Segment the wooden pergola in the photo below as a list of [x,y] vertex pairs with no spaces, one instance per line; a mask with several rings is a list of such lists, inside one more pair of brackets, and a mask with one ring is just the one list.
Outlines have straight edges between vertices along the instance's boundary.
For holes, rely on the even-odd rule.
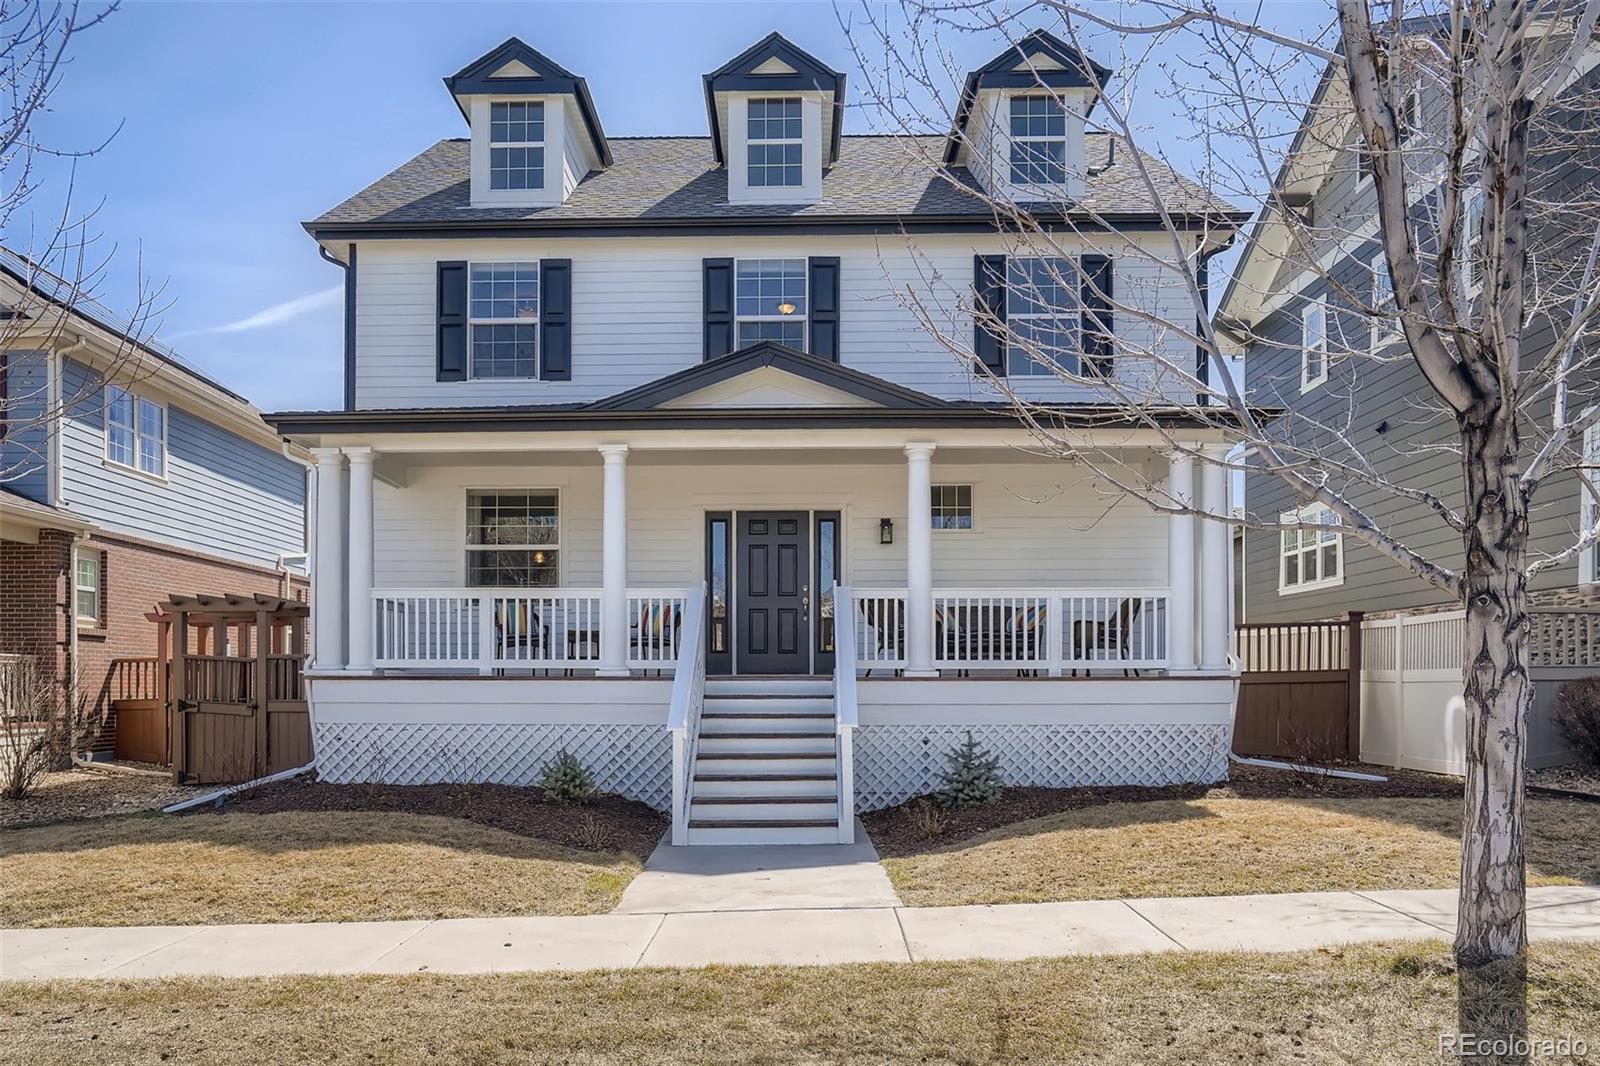
[[[311,753],[309,721],[301,673],[306,647],[307,603],[291,598],[262,595],[173,595],[147,617],[158,623],[158,648],[161,661],[171,660],[170,671],[157,672],[172,691],[159,694],[169,714],[172,764],[176,780],[194,783],[231,783],[308,763]],[[191,652],[190,631],[196,630],[195,650]]]

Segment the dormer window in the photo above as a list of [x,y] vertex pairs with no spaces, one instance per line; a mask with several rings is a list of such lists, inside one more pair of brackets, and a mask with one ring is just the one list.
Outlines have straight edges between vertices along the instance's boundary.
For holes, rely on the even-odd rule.
[[544,104],[540,101],[511,101],[490,103],[490,188],[494,190],[542,189],[544,185],[544,145],[545,137]]
[[747,143],[748,183],[750,187],[800,187],[803,183],[802,101],[796,97],[780,98],[756,98],[749,100],[747,115]]
[[736,347],[743,348],[760,341],[773,341],[806,352],[807,295],[807,262],[803,259],[741,259],[736,262],[735,291]]
[[1042,95],[1013,96],[1010,101],[1010,129],[1011,137],[1010,160],[1011,183],[1017,185],[1063,185],[1066,179],[1066,115],[1062,104],[1053,97]]

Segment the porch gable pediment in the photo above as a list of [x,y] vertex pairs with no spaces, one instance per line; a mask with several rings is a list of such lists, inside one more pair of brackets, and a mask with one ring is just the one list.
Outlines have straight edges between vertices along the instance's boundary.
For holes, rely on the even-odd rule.
[[945,401],[777,343],[761,342],[590,405],[593,410],[627,411],[750,408],[855,408],[932,409],[951,406]]

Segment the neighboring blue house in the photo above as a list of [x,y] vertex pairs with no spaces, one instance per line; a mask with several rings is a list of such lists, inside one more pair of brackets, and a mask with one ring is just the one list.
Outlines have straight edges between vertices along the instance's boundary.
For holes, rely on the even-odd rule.
[[[91,711],[108,710],[115,660],[156,653],[156,628],[145,616],[172,592],[305,594],[305,469],[249,402],[183,363],[172,350],[148,340],[129,341],[134,326],[23,257],[0,248],[0,637],[0,668],[32,671],[61,684],[62,699]],[[111,751],[115,728],[104,730],[95,748]],[[164,750],[122,753],[161,763]]]

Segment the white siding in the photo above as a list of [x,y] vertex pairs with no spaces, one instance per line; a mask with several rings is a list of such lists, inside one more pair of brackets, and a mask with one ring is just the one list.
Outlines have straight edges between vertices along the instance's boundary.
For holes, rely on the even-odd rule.
[[[833,254],[841,258],[841,347],[844,364],[947,399],[995,399],[993,391],[971,379],[950,346],[969,352],[972,341],[970,308],[974,253],[1016,253],[1002,237],[985,235],[915,236],[913,248],[902,235],[857,236],[590,238],[453,241],[370,241],[360,244],[357,286],[357,407],[362,408],[416,408],[566,402],[596,399],[697,364],[702,361],[702,259],[708,257],[799,257]],[[571,258],[573,265],[573,380],[562,382],[520,381],[436,382],[436,262],[446,260],[541,258]],[[1159,320],[1188,323],[1195,314],[1177,277],[1159,268],[1151,256],[1111,243],[1096,249],[1116,256],[1115,299]],[[1132,314],[1119,314],[1114,323],[1123,357],[1116,370],[1120,380],[1152,386],[1157,363],[1139,353],[1159,352],[1178,366],[1193,367],[1193,343]],[[1022,392],[1041,399],[1092,399],[1096,393],[1047,378],[1012,382]],[[922,326],[906,292],[917,291],[947,344]],[[1066,254],[1084,247],[1078,237],[1062,235],[1059,247]]]
[[[675,461],[635,453],[628,466],[629,580],[632,585],[686,587],[704,576],[704,515],[710,510],[839,510],[844,521],[843,572],[847,581],[862,588],[905,586],[906,484],[904,460],[883,452],[881,461],[855,462],[768,454],[761,462]],[[1166,519],[1103,484],[1099,486],[1085,466],[1039,461],[987,464],[934,455],[934,484],[973,484],[975,529],[934,532],[934,583],[948,587],[1158,587],[1166,582]],[[376,587],[459,587],[464,581],[465,503],[468,488],[555,488],[561,492],[561,581],[571,587],[595,587],[601,583],[601,469],[598,457],[498,465],[414,465],[405,472],[403,488],[375,485]],[[881,546],[877,527],[884,516],[895,520],[895,544]]]

